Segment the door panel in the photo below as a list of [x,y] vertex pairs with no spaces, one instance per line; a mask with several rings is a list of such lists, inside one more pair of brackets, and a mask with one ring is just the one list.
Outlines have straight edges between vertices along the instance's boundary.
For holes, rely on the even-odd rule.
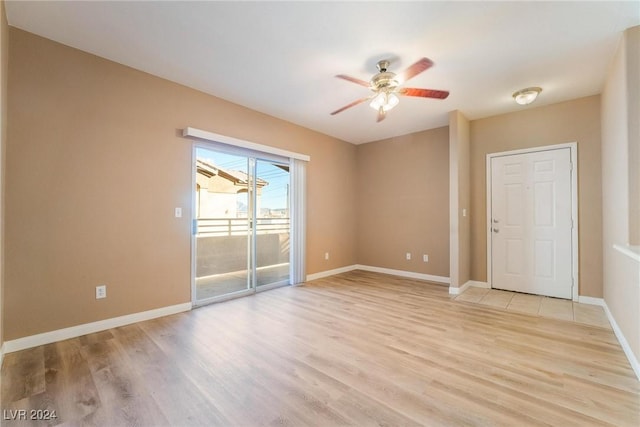
[[555,242],[552,240],[545,240],[539,239],[535,241],[534,266],[534,276],[538,278],[553,279],[555,276]]
[[491,158],[491,213],[492,287],[496,288],[571,299],[572,294],[572,254],[571,217],[572,213],[571,198],[571,171],[570,148]]
[[513,227],[520,227],[523,223],[522,211],[523,205],[522,206],[523,198],[523,189],[522,184],[506,184],[505,189],[506,199],[505,203],[506,211],[506,225]]
[[523,273],[523,252],[524,248],[522,239],[505,239],[506,247],[506,251],[505,249],[506,259],[506,265],[505,272],[513,276],[522,275]]
[[289,165],[264,160],[256,160],[256,172],[257,182],[265,185],[258,190],[256,209],[256,283],[258,290],[280,284],[285,284],[289,283],[290,233],[289,195]]
[[196,161],[195,218],[197,225],[197,231],[195,237],[195,300],[200,301],[249,290],[251,280],[249,264],[249,234],[250,230],[248,226],[249,212],[248,162],[246,157],[227,154],[201,148],[196,148]]

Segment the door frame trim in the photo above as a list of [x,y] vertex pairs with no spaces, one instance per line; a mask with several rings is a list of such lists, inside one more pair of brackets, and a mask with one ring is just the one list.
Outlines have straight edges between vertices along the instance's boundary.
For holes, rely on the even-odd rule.
[[570,149],[570,157],[572,165],[571,174],[571,188],[572,220],[573,224],[572,233],[572,275],[573,279],[572,290],[572,301],[578,301],[579,293],[579,250],[578,197],[578,159],[577,154],[578,146],[577,142],[570,142],[561,144],[533,147],[486,154],[486,243],[487,265],[487,282],[490,288],[493,288],[492,265],[491,221],[492,196],[491,189],[492,178],[491,163],[492,158],[521,154],[526,154],[568,148]]

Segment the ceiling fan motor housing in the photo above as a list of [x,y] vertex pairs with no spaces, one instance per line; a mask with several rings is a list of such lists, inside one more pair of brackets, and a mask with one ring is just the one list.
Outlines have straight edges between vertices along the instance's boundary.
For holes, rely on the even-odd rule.
[[389,66],[390,62],[386,60],[382,60],[377,63],[377,67],[380,72],[372,77],[371,82],[371,89],[376,92],[383,90],[388,92],[394,90],[399,84],[396,78],[396,74],[392,72],[387,72],[387,67]]
[[384,89],[389,90],[393,90],[400,84],[396,79],[395,73],[389,72],[382,72],[377,74],[372,78],[371,83],[372,89],[375,91],[383,90]]

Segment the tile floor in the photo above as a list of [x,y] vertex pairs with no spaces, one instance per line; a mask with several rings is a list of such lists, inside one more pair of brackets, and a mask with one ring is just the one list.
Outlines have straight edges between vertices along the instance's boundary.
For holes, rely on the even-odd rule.
[[573,321],[611,329],[609,322],[602,307],[598,306],[578,303],[568,300],[499,290],[474,287],[470,287],[454,299],[458,301],[481,304],[518,312],[526,313],[551,318]]

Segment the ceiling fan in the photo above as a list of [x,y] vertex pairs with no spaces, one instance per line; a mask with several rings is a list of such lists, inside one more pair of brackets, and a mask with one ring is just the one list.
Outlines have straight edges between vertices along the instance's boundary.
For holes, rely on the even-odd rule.
[[387,112],[399,103],[398,95],[440,99],[444,99],[448,97],[449,91],[415,88],[398,88],[402,84],[433,66],[433,62],[427,58],[422,58],[407,68],[402,74],[398,75],[387,70],[390,64],[389,60],[382,60],[377,63],[378,73],[372,77],[369,82],[356,78],[342,74],[335,76],[368,88],[374,93],[367,97],[359,99],[329,114],[333,115],[337,114],[347,109],[367,101],[372,100],[370,106],[378,111],[377,122],[382,121],[385,117]]

